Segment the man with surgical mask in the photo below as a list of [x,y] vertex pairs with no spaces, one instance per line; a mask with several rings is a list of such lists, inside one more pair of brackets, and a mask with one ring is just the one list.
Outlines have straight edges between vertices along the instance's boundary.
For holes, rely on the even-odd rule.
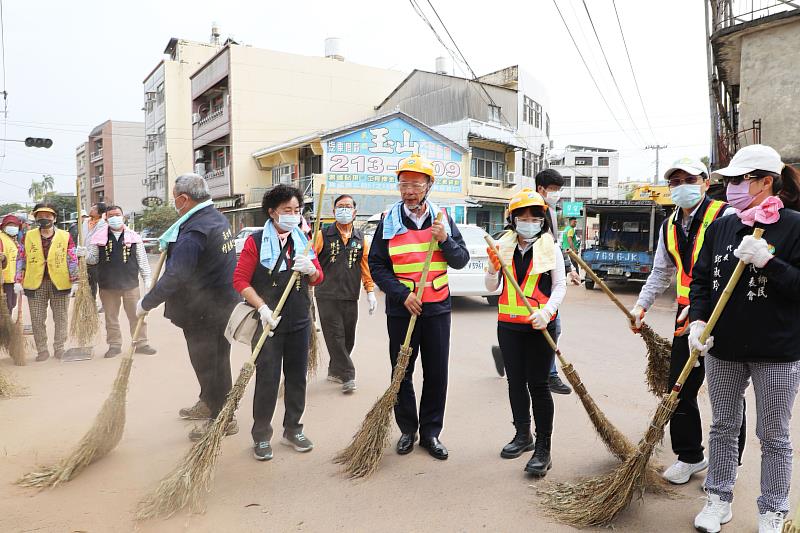
[[[107,228],[106,214],[108,207],[104,202],[99,202],[92,205],[87,216],[82,218],[82,230],[83,242],[78,244],[85,247],[91,242],[94,235],[98,233],[103,234]],[[92,292],[93,298],[96,298],[98,290],[98,269],[97,265],[92,265],[87,263],[87,270],[89,285]],[[98,311],[103,312],[103,307],[101,306]]]
[[[129,324],[130,332],[133,336],[136,326],[136,304],[140,297],[139,284],[139,276],[143,280],[146,291],[151,284],[151,270],[141,237],[125,225],[123,211],[120,206],[109,206],[106,211],[107,225],[103,226],[104,231],[95,231],[87,242],[86,264],[96,267],[100,298],[105,311],[106,336],[109,347],[105,354],[106,358],[114,357],[122,352],[122,337],[119,321],[120,306],[124,308]],[[143,321],[138,337],[134,342],[136,354],[154,355],[156,351],[147,344],[146,325]]]
[[[140,316],[165,302],[164,315],[183,331],[190,359],[200,387],[199,399],[194,406],[180,409],[179,416],[185,419],[206,421],[219,413],[231,388],[230,345],[224,334],[230,313],[240,299],[233,287],[233,272],[236,265],[235,246],[231,229],[227,218],[215,209],[205,178],[196,174],[184,174],[176,178],[172,193],[178,219],[159,239],[159,249],[168,252],[163,274],[145,296],[137,302],[136,315]],[[189,438],[198,441],[207,430],[208,424],[202,424],[191,431]],[[235,418],[227,428],[228,436],[239,431]]]
[[[640,292],[636,305],[631,311],[635,319],[630,328],[637,333],[644,322],[645,314],[659,295],[669,288],[672,280],[676,278],[677,300],[676,329],[672,344],[670,371],[668,382],[670,387],[675,383],[690,354],[686,324],[689,311],[689,291],[692,269],[703,243],[706,229],[717,218],[734,213],[734,209],[725,203],[708,198],[706,194],[709,186],[708,171],[704,163],[694,158],[684,158],[676,161],[663,175],[668,183],[672,200],[676,206],[674,213],[663,222],[652,270]],[[679,401],[670,423],[670,433],[673,452],[677,455],[677,461],[662,474],[672,484],[686,484],[693,474],[708,468],[708,459],[704,456],[703,433],[697,399],[697,393],[704,380],[703,358],[688,376],[678,397]],[[745,423],[743,419],[739,442],[739,460],[741,460],[745,439]]]
[[314,290],[325,342],[330,356],[327,380],[342,385],[342,392],[347,394],[356,391],[355,369],[351,356],[354,347],[358,312],[359,286],[363,284],[369,307],[369,314],[372,315],[377,307],[377,300],[374,294],[374,285],[368,266],[368,246],[361,231],[353,227],[357,211],[355,199],[348,195],[341,195],[334,200],[334,213],[336,222],[319,233],[313,245],[324,273],[324,282]]
[[16,305],[17,298],[22,292],[22,285],[15,282],[17,267],[17,260],[20,251],[19,238],[18,236],[21,223],[20,219],[13,215],[7,214],[0,222],[0,257],[0,270],[2,274],[0,277],[0,284],[2,287],[2,293],[5,297],[10,314]]

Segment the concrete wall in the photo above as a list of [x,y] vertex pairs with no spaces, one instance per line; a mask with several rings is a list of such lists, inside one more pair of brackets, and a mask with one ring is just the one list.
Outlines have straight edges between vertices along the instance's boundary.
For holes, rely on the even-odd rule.
[[[562,199],[568,201],[579,201],[589,199],[619,199],[619,152],[569,151],[564,154],[564,165],[551,164],[551,168],[555,169],[566,178],[571,177],[570,181],[562,190]],[[575,187],[576,177],[591,177],[591,187]],[[593,157],[593,165],[575,165],[575,157]],[[597,166],[597,157],[609,157],[609,166]],[[598,187],[598,177],[608,177],[608,187]]]
[[320,57],[311,57],[240,46],[230,46],[231,63],[229,80],[230,101],[233,190],[235,194],[248,194],[250,188],[271,185],[271,173],[258,169],[252,154],[258,150],[310,132],[328,129],[357,121],[375,114],[374,107],[401,82],[404,76],[402,72],[371,67]]
[[[800,163],[800,77],[800,20],[763,30],[742,35],[740,73],[740,129],[750,128],[753,120],[762,120],[761,142],[773,147],[781,154],[784,161],[790,163]],[[741,139],[742,145],[753,144],[752,137]]]
[[141,203],[141,182],[145,175],[144,132],[144,123],[140,122],[112,121],[110,126],[112,154],[107,154],[104,146],[104,159],[106,167],[106,177],[111,170],[113,178],[113,189],[106,185],[106,195],[107,201],[121,206],[127,214],[132,211],[140,211],[144,208]]

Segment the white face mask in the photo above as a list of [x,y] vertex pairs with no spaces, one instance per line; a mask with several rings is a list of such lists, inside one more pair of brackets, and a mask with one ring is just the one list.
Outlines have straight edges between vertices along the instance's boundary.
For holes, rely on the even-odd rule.
[[112,216],[107,219],[107,221],[109,225],[112,229],[121,229],[124,224],[124,220],[122,216]]
[[550,206],[555,206],[561,198],[561,191],[550,191],[546,193],[545,199],[546,203]]
[[335,218],[338,223],[343,224],[348,224],[352,222],[353,218],[353,209],[347,207],[335,208]]
[[517,221],[516,224],[516,232],[524,239],[531,239],[536,236],[541,232],[542,226],[541,222]]
[[299,226],[301,221],[301,215],[297,214],[280,214],[279,216],[278,225],[281,229],[288,232]]
[[4,228],[4,232],[8,235],[12,237],[14,237],[18,235],[19,231],[19,227],[10,225],[8,225]]

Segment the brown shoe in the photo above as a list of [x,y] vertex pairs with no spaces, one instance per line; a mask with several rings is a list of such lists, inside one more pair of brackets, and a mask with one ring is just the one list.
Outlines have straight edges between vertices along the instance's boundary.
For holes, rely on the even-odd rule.
[[[200,425],[196,425],[189,433],[189,438],[192,442],[196,442],[202,439],[215,421],[211,419]],[[239,430],[238,423],[235,417],[229,423],[226,429],[225,436],[229,436],[237,434]]]
[[200,399],[193,407],[179,409],[179,415],[182,419],[193,420],[205,420],[211,418],[211,412],[207,405]]
[[64,348],[54,349],[54,358],[59,360],[62,359],[63,356],[65,352]]
[[49,351],[45,350],[46,351],[39,352],[36,358],[34,359],[38,362],[42,362],[47,360],[50,356]]

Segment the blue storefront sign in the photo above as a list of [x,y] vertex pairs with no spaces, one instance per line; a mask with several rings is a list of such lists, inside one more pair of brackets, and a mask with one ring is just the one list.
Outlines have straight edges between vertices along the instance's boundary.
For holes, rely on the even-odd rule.
[[382,191],[395,191],[397,186],[396,170],[400,161],[414,153],[418,153],[433,161],[435,178],[434,193],[463,193],[462,170],[463,154],[449,144],[400,117],[395,117],[337,137],[332,137],[324,141],[327,182],[329,189],[352,189]]

